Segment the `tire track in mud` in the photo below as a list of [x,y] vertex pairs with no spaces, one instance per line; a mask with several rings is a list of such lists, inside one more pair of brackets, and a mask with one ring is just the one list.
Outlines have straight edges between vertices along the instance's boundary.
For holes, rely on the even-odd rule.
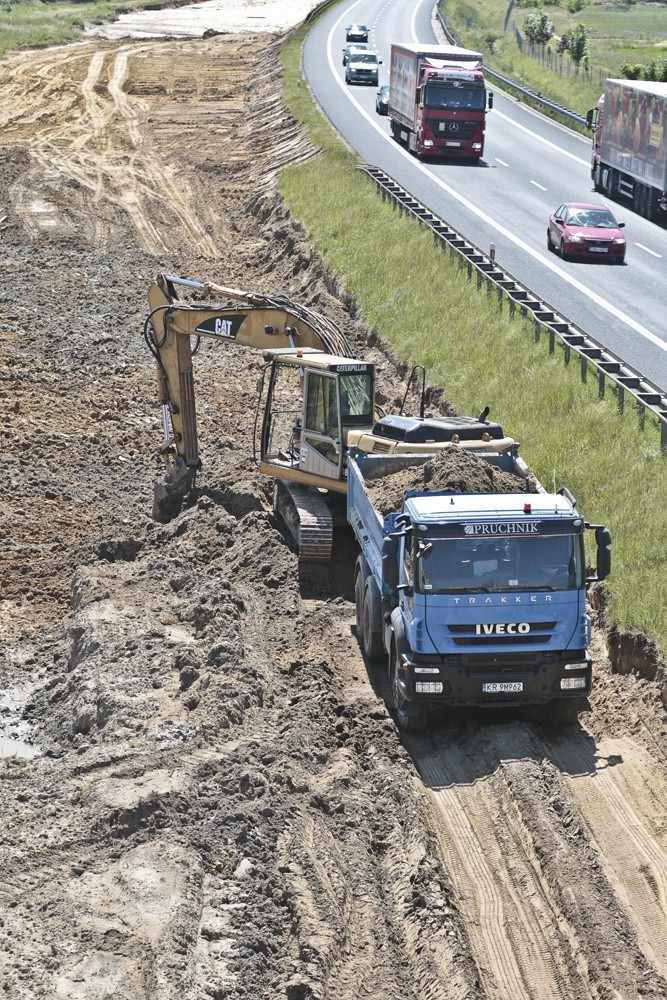
[[664,805],[667,800],[667,784],[654,759],[631,738],[606,739],[599,742],[592,772],[586,737],[579,733],[570,740],[551,743],[552,758],[562,773],[567,787],[596,843],[609,878],[637,926],[641,948],[663,977],[667,977],[667,824]]
[[665,973],[665,902],[667,898],[667,859],[664,815],[665,781],[651,766],[651,757],[630,740],[603,742],[598,748],[584,731],[557,735],[519,723],[470,725],[466,732],[445,742],[436,734],[427,741],[410,740],[414,760],[432,795],[433,823],[443,867],[454,886],[485,996],[494,1000],[595,1000],[614,997],[667,996]]
[[445,753],[418,761],[424,780],[433,791],[440,821],[439,841],[449,874],[463,903],[472,946],[487,995],[502,1000],[541,1000],[547,996],[552,1000],[568,1000],[572,997],[591,997],[583,978],[574,978],[563,959],[563,918],[553,900],[522,826],[520,814],[506,802],[508,797],[504,782],[504,768],[512,765],[501,759],[495,773],[476,779],[461,747],[450,746]]
[[[134,44],[116,49],[68,53],[55,52],[52,58],[53,77],[37,75],[45,87],[42,93],[32,81],[29,100],[35,125],[31,155],[42,176],[52,178],[56,174],[88,191],[94,203],[109,202],[128,215],[146,251],[158,255],[172,249],[185,239],[192,249],[211,260],[220,256],[217,247],[200,223],[187,183],[178,176],[178,163],[170,164],[154,147],[149,134],[140,124],[150,109],[150,103],[136,96],[130,99],[124,89],[132,56],[140,57],[155,46]],[[30,200],[17,198],[29,228],[39,228],[40,220],[31,217]],[[10,90],[15,90],[15,101],[6,93],[6,107],[25,106],[25,95],[18,92],[16,80]],[[24,81],[30,69],[29,59],[21,68],[20,80]],[[41,116],[49,101],[52,110],[42,123]],[[8,126],[14,115],[9,109],[3,117]],[[54,92],[53,78],[63,83]],[[36,60],[41,67],[45,59],[42,53]]]

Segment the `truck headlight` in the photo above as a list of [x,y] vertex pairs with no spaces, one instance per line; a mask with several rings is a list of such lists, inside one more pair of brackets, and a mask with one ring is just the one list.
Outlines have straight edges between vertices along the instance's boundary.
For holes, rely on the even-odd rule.
[[472,144],[472,149],[476,151],[477,151],[481,150],[482,146],[482,144],[478,142],[476,142]]
[[433,140],[427,139],[426,138],[423,142],[423,146],[426,147],[432,147],[434,144]]
[[586,686],[586,677],[571,677],[569,678],[562,678],[560,681],[560,686],[561,690],[565,690],[584,689]]

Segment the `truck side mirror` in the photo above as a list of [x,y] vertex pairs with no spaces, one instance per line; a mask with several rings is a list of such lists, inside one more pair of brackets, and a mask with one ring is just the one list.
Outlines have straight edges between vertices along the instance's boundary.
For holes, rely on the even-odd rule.
[[611,555],[609,546],[611,545],[611,533],[609,529],[603,526],[597,526],[595,529],[595,536],[597,547],[597,557],[596,561],[597,579],[600,581],[604,579],[610,574],[611,568]]
[[594,108],[588,111],[586,117],[586,124],[589,129],[594,130],[596,126],[597,122],[597,115],[598,109]]
[[596,560],[597,578],[599,581],[603,580],[610,574],[611,568],[611,555],[609,547],[600,547],[597,551],[597,562]]
[[488,108],[490,111],[493,107],[493,92],[489,92],[487,100]]
[[384,586],[391,590],[395,590],[398,584],[398,564],[397,560],[398,548],[398,542],[396,538],[388,537],[384,537],[382,544],[382,581]]

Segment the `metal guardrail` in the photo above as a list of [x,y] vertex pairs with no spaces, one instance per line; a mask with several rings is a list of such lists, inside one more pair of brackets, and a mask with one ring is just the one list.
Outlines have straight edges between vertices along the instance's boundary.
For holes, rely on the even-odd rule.
[[389,199],[400,212],[406,212],[432,231],[435,243],[449,249],[450,257],[458,257],[459,265],[467,268],[469,282],[475,275],[478,290],[485,282],[488,296],[495,288],[500,308],[508,300],[511,317],[518,309],[522,317],[533,316],[535,321],[535,340],[539,341],[542,331],[546,331],[550,354],[555,351],[557,340],[562,344],[565,364],[570,364],[572,352],[579,357],[582,382],[587,382],[590,365],[597,372],[598,397],[604,397],[607,380],[616,388],[618,412],[624,413],[627,392],[635,400],[640,429],[644,430],[646,411],[652,413],[657,419],[660,430],[660,449],[667,457],[667,393],[535,295],[478,248],[422,204],[380,168],[362,163],[358,168],[366,173],[375,183],[381,192],[383,200]]
[[[520,94],[538,106],[571,122],[580,126],[587,127],[586,118],[567,108],[545,99],[531,91],[521,86],[514,81],[484,66],[485,76]],[[461,44],[448,24],[438,6],[437,16],[443,31],[451,43],[455,45]]]

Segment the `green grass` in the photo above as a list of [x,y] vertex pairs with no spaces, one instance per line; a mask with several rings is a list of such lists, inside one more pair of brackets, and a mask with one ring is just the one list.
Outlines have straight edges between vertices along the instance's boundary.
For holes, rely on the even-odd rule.
[[147,6],[147,2],[122,2],[118,0],[86,0],[74,3],[45,3],[40,0],[5,0],[0,7],[0,57],[12,49],[58,43],[80,39],[83,25],[112,19],[115,14]]
[[284,101],[323,152],[318,158],[282,170],[278,181],[287,204],[345,291],[359,303],[363,323],[379,332],[397,360],[426,365],[431,384],[441,386],[459,413],[475,414],[488,404],[492,414],[521,444],[521,452],[547,487],[568,485],[589,522],[608,524],[613,534],[613,571],[607,587],[612,620],[623,631],[644,633],[667,652],[667,516],[667,461],[660,453],[658,428],[648,422],[643,433],[633,412],[618,415],[615,394],[609,389],[604,400],[599,400],[592,371],[586,386],[581,383],[578,357],[567,368],[561,348],[549,356],[546,334],[535,344],[534,323],[509,318],[507,302],[500,311],[495,293],[489,299],[434,242],[428,231],[383,203],[372,181],[355,167],[356,161],[319,114],[305,85],[299,89],[301,32],[283,46]]
[[[486,65],[535,92],[540,91],[542,96],[582,114],[597,104],[605,78],[620,77],[622,63],[648,63],[653,59],[659,62],[667,58],[667,4],[648,6],[592,3],[576,14],[570,14],[565,5],[543,7],[558,36],[571,30],[579,21],[589,27],[590,75],[577,74],[567,54],[551,68],[519,50],[512,28],[513,22],[523,35],[523,21],[530,9],[514,7],[505,32],[504,23],[508,7],[506,0],[443,0],[440,5],[444,16],[462,44],[484,53]],[[489,33],[497,37],[492,51],[487,40]],[[555,55],[556,45],[552,39],[548,46]]]

